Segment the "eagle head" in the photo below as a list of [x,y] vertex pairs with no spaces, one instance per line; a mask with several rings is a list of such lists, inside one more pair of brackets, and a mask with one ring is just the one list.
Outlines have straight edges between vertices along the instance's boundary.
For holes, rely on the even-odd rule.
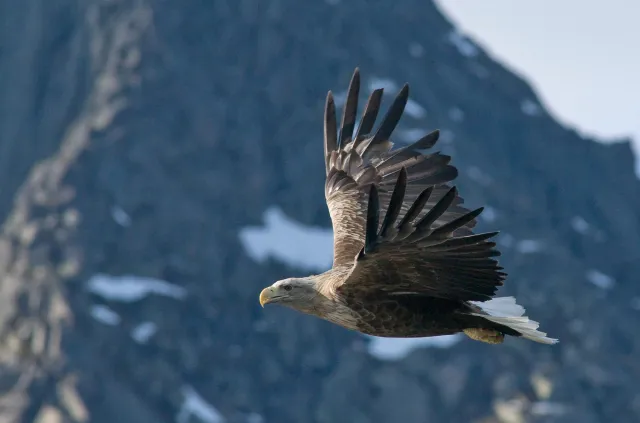
[[316,283],[311,276],[306,278],[289,278],[278,281],[262,290],[259,297],[260,304],[264,307],[265,304],[275,303],[293,308],[302,311],[309,312],[320,295],[316,288]]

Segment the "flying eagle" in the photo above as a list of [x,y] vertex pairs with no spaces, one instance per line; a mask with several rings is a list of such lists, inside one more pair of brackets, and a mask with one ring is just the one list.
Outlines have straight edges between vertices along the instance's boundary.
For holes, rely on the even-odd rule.
[[392,103],[378,128],[373,130],[380,107],[383,89],[375,89],[368,98],[359,126],[355,128],[360,82],[360,71],[356,68],[350,83],[338,132],[333,94],[329,91],[326,100],[324,123],[324,148],[326,175],[325,196],[332,222],[334,237],[333,267],[324,273],[307,277],[282,279],[261,291],[259,299],[262,306],[269,303],[280,304],[365,334],[383,337],[427,337],[463,332],[472,339],[493,344],[504,342],[504,334],[552,345],[556,340],[537,330],[539,324],[524,316],[524,309],[511,297],[492,298],[507,276],[494,257],[501,255],[491,240],[498,232],[474,234],[472,230],[483,208],[470,211],[462,206],[463,201],[455,187],[448,184],[457,177],[457,169],[449,164],[451,158],[438,152],[426,154],[420,151],[434,147],[439,137],[437,129],[410,145],[394,150],[390,137],[401,117],[408,99],[409,89],[406,83]]

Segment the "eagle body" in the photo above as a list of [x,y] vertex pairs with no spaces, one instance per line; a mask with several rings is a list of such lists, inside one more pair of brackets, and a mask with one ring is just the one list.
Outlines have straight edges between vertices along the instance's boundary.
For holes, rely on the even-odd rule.
[[[359,295],[355,293],[342,294],[331,290],[337,280],[345,280],[351,271],[351,266],[341,266],[316,277],[317,289],[320,294],[316,307],[310,310],[299,310],[324,319],[337,325],[369,335],[384,337],[424,337],[455,334],[471,327],[489,330],[497,330],[516,336],[516,332],[505,326],[499,325],[477,316],[472,316],[467,313],[481,311],[469,303],[436,298],[410,293],[395,292],[389,295]],[[396,275],[379,275],[383,278],[389,277],[391,281],[405,277],[400,273]],[[359,281],[348,281],[355,283]]]
[[437,143],[439,132],[433,131],[409,145],[394,150],[390,138],[404,110],[408,97],[408,84],[404,86],[389,108],[377,129],[373,128],[381,105],[382,89],[376,89],[370,94],[357,129],[355,128],[360,82],[360,76],[357,68],[350,83],[339,129],[337,123],[333,97],[330,91],[325,105],[324,144],[326,178],[325,195],[334,230],[334,255],[332,268],[324,273],[303,278],[290,278],[278,281],[260,293],[260,304],[277,303],[368,335],[387,337],[428,337],[462,332],[475,340],[494,344],[502,342],[505,335],[523,337],[540,343],[553,344],[556,340],[537,330],[539,324],[524,315],[524,309],[511,297],[494,297],[498,287],[503,285],[506,275],[495,258],[500,255],[492,239],[498,232],[476,234],[473,230],[482,208],[471,211],[464,206],[455,186],[449,185],[458,175],[457,169],[450,164],[451,158],[438,152],[423,153]]

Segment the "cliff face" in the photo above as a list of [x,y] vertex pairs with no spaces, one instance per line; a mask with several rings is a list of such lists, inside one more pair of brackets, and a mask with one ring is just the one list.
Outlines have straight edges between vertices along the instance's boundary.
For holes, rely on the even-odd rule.
[[[635,276],[640,272],[640,185],[633,173],[633,160],[628,143],[605,145],[581,138],[549,117],[526,82],[509,73],[453,29],[431,3],[414,0],[390,2],[300,2],[293,0],[209,2],[190,0],[70,0],[15,2],[0,1],[0,172],[0,208],[4,222],[0,242],[0,422],[8,422],[234,422],[416,422],[433,421],[565,422],[634,421],[640,417],[637,326],[640,322],[640,293]],[[504,264],[511,276],[500,295],[515,295],[547,332],[562,342],[553,348],[515,339],[497,347],[464,340],[444,349],[420,348],[400,360],[382,360],[366,352],[367,339],[321,321],[282,309],[261,310],[256,300],[260,288],[283,276],[309,272],[282,259],[255,260],[239,235],[246,227],[263,225],[264,211],[274,206],[301,225],[331,227],[323,196],[322,111],[327,89],[343,92],[356,65],[368,84],[392,87],[409,81],[414,104],[397,131],[400,143],[420,130],[442,129],[444,148],[460,170],[459,187],[469,206],[489,205],[481,229],[500,229]]]

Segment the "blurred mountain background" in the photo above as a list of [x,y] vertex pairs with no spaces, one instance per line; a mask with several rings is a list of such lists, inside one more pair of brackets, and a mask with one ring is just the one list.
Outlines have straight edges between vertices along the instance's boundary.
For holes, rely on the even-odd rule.
[[[631,422],[640,420],[640,342],[636,336],[640,322],[640,188],[629,140],[603,144],[583,137],[554,120],[531,87],[456,29],[430,1],[344,1],[58,0],[0,1],[0,211],[3,223],[0,239],[0,423],[77,423],[216,423]],[[453,336],[414,342],[369,338],[283,308],[260,309],[257,296],[261,288],[285,276],[324,271],[331,263],[331,229],[323,194],[322,113],[327,89],[343,94],[357,65],[368,88],[385,87],[385,105],[405,81],[411,83],[411,101],[395,137],[398,143],[408,142],[437,127],[443,132],[438,148],[451,155],[460,172],[458,186],[469,207],[486,206],[480,230],[501,230],[502,262],[511,276],[500,295],[515,295],[546,332],[562,341],[553,348],[513,338],[496,347]]]

